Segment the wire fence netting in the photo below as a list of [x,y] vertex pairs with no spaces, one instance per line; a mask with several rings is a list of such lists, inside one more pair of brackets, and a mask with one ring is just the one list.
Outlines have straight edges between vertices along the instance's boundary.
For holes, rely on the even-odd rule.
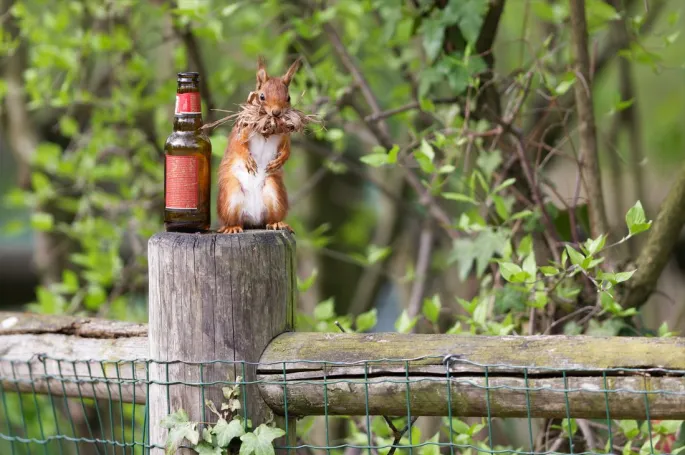
[[[87,455],[162,453],[166,440],[154,440],[167,416],[183,410],[202,436],[202,428],[222,418],[229,422],[237,419],[246,432],[263,420],[284,430],[290,437],[274,438],[275,453],[357,455],[407,455],[601,453],[629,455],[685,453],[683,422],[685,418],[685,371],[652,368],[591,370],[476,363],[454,356],[408,359],[388,359],[358,362],[304,361],[258,364],[238,361],[186,362],[163,362],[147,360],[64,360],[41,354],[23,362],[0,358],[0,454],[70,454]],[[230,444],[210,453],[239,453],[240,439],[234,438]],[[265,455],[263,448],[254,450],[255,455]]]

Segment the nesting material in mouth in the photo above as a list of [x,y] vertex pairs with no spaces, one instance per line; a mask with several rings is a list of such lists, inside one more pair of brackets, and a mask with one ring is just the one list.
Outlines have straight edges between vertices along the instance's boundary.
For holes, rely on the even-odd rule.
[[250,96],[247,103],[241,105],[240,111],[210,124],[204,125],[202,129],[208,129],[231,120],[235,118],[235,124],[241,129],[247,129],[250,135],[258,133],[264,136],[269,136],[275,134],[287,134],[297,132],[302,132],[309,123],[321,123],[316,115],[310,115],[292,107],[284,109],[278,117],[273,116],[268,114],[262,105],[257,101],[255,96]]

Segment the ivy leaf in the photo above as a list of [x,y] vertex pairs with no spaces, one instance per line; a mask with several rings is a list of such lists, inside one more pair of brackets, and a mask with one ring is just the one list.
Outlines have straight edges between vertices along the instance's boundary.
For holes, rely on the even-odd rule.
[[286,433],[278,428],[271,428],[264,424],[262,424],[251,433],[247,433],[240,437],[242,443],[240,448],[239,455],[275,455],[275,453],[272,441],[277,438],[282,436]]
[[489,0],[452,0],[444,10],[444,20],[458,24],[460,30],[469,43],[474,44],[476,41],[483,23],[483,19],[489,5]]
[[441,301],[439,295],[435,294],[431,299],[425,299],[423,305],[423,314],[430,322],[437,323],[439,315],[441,308]]
[[199,454],[197,455],[222,455],[222,451],[220,447],[215,447],[211,445],[206,442],[202,442],[193,449]]
[[443,43],[446,24],[442,21],[440,17],[431,17],[424,20],[422,25],[423,35],[423,45],[428,61],[433,62],[440,52]]
[[626,223],[630,233],[630,235],[635,235],[641,232],[645,231],[649,229],[652,223],[651,221],[647,222],[644,210],[642,206],[640,201],[637,201],[635,205],[627,212],[626,217]]
[[179,410],[163,418],[160,423],[161,428],[170,429],[178,425],[189,422],[189,418],[187,414],[183,409],[179,409]]
[[362,332],[367,331],[371,329],[376,326],[377,320],[377,309],[376,308],[361,314],[356,318],[356,325],[357,331]]
[[160,426],[169,430],[165,445],[167,453],[174,454],[178,447],[185,437],[192,445],[197,445],[199,438],[199,434],[196,428],[196,423],[190,422],[187,413],[181,409],[180,410],[167,416],[160,422]]
[[245,432],[243,426],[239,420],[235,419],[229,423],[225,419],[221,418],[217,422],[211,432],[217,437],[217,444],[221,447],[227,447],[233,438],[244,436]]

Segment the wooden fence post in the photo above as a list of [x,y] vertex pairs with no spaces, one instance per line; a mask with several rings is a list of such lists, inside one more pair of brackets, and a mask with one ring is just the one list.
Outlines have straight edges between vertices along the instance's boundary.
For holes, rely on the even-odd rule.
[[[242,375],[246,381],[256,381],[256,367],[252,365],[217,363],[200,365],[201,362],[232,361],[258,362],[265,347],[276,336],[293,328],[296,285],[295,262],[295,241],[292,235],[279,231],[247,231],[239,235],[162,233],[154,235],[149,242],[149,326],[150,370],[149,411],[150,444],[163,446],[167,433],[159,424],[163,417],[182,408],[186,411],[192,421],[215,421],[202,400],[212,400],[218,407],[222,399],[222,384],[200,386],[187,383],[223,381]],[[255,427],[273,415],[261,398],[257,385],[251,384],[242,388],[246,414]],[[288,423],[288,434],[280,443],[294,442],[295,422],[293,418]],[[154,381],[173,383],[169,387]],[[150,453],[163,453],[160,449]],[[159,364],[154,361],[171,362]]]

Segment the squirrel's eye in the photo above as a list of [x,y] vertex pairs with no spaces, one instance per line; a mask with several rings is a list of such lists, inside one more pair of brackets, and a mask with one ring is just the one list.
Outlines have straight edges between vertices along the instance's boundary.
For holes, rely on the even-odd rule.
[[264,93],[260,93],[260,96],[259,97],[261,101],[265,101],[265,97]]
[[289,103],[291,100],[291,99],[290,95],[288,95],[287,100]]

